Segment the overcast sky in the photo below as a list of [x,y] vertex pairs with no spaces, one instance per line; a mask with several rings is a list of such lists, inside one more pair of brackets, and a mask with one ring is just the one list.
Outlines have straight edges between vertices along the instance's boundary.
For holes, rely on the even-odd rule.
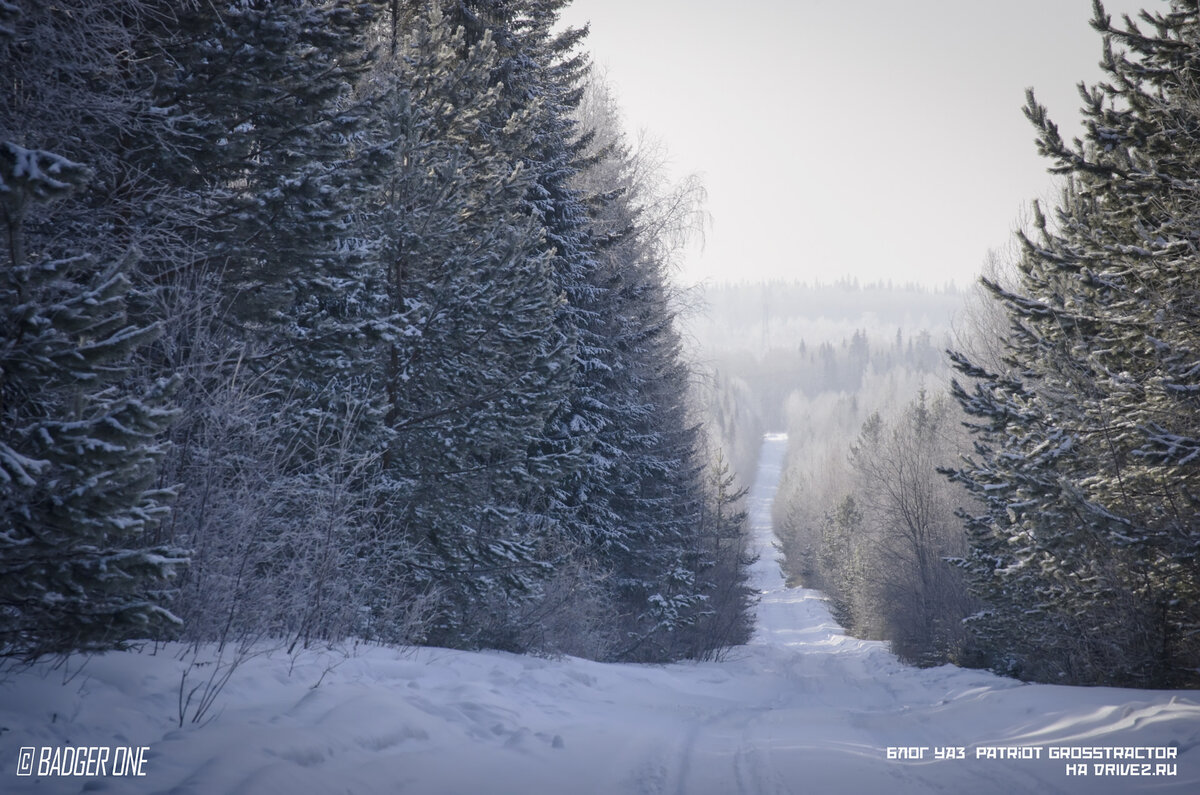
[[[703,252],[691,256],[681,276],[685,283],[779,278],[828,282],[842,278],[967,285],[979,271],[989,249],[1006,248],[1017,219],[1033,198],[1053,197],[1053,184],[1033,146],[1032,129],[1021,112],[1025,89],[1031,85],[1065,133],[1078,131],[1078,81],[1100,78],[1101,38],[1090,28],[1091,0],[853,0],[575,0],[562,19],[572,25],[592,24],[587,47],[617,93],[631,131],[642,129],[666,143],[676,173],[700,173],[707,188],[712,222]],[[1110,0],[1104,6],[1115,17],[1141,8],[1166,6],[1157,0]]]

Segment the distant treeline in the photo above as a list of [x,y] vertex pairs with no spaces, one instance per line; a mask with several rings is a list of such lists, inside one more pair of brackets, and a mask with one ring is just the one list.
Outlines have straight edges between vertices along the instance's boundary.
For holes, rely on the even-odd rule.
[[863,388],[865,376],[900,371],[932,376],[945,368],[943,353],[951,342],[954,319],[964,311],[966,294],[951,287],[938,291],[915,285],[895,287],[883,283],[861,286],[851,280],[829,285],[777,282],[760,285],[733,285],[705,286],[700,293],[705,311],[688,316],[686,328],[700,359],[728,378],[743,383],[753,408],[766,428],[785,429],[784,403],[797,392],[812,398],[826,392],[856,394]]
[[[923,330],[908,339],[898,330],[893,341],[872,344],[864,331],[858,330],[838,344],[826,342],[811,347],[803,340],[793,349],[771,349],[762,357],[747,358],[729,354],[717,354],[712,357],[721,373],[734,374],[748,385],[755,398],[758,410],[766,426],[775,429],[786,428],[785,406],[789,397],[797,393],[812,398],[825,393],[859,394],[870,380],[869,376],[899,371],[929,376],[944,371],[943,351],[949,339],[941,339],[937,345],[928,331]],[[864,404],[878,405],[874,396],[864,396]],[[894,399],[894,395],[878,396],[885,400]]]
[[951,331],[955,317],[962,309],[966,294],[952,285],[938,290],[912,284],[901,286],[884,283],[862,285],[850,280],[829,284],[812,284],[778,281],[761,284],[706,285],[698,291],[698,300],[707,311],[702,316],[690,319],[687,326],[698,347],[705,352],[735,352],[762,355],[771,350],[795,348],[802,342],[811,347],[827,343],[839,345],[859,331],[873,341],[894,339],[898,330],[907,337],[925,330],[939,340]]

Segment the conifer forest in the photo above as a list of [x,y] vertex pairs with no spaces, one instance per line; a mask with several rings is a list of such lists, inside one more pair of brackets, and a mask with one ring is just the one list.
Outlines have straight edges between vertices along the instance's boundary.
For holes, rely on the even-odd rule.
[[0,199],[6,236],[0,292],[0,651],[21,658],[115,647],[139,637],[238,644],[270,636],[294,645],[347,638],[641,660],[700,657],[744,638],[749,629],[737,489],[728,470],[716,468],[696,397],[697,379],[683,356],[669,271],[701,208],[698,184],[671,185],[629,146],[604,85],[590,74],[579,31],[550,29],[560,2],[162,2],[154,0],[1,3]]
[[882,641],[913,665],[955,664],[1038,682],[1150,688],[1200,687],[1200,11],[1193,0],[1162,1],[1137,18],[1114,19],[1096,2],[1093,26],[1105,80],[1081,87],[1083,135],[1068,141],[1031,89],[1025,108],[1031,140],[1062,191],[1033,205],[1010,252],[994,255],[977,286],[939,290],[905,283],[725,284],[689,292],[673,276],[706,224],[703,180],[670,178],[660,156],[627,133],[617,100],[588,51],[587,29],[559,25],[560,0],[0,0],[0,659],[16,663],[163,641],[246,650],[267,640],[289,650],[359,642],[641,662],[718,659],[755,632],[745,500],[765,431],[789,434],[773,522],[792,582],[822,591],[847,632]]

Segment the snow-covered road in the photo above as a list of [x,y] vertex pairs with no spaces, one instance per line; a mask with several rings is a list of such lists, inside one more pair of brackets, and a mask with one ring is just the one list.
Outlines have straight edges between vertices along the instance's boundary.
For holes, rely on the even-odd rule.
[[[883,645],[844,636],[817,592],[784,587],[768,519],[787,439],[768,436],[751,502],[752,525],[762,553],[752,575],[762,594],[754,640],[721,662],[660,666],[603,664],[577,659],[552,660],[494,653],[362,648],[348,658],[334,653],[259,656],[244,663],[221,694],[206,724],[178,726],[181,663],[169,654],[108,654],[72,675],[42,667],[11,677],[0,686],[0,792],[348,793],[639,793],[645,795],[771,793],[1057,793],[1200,792],[1200,697],[1191,691],[1145,691],[1029,685],[951,666],[921,670],[900,664]],[[141,778],[17,776],[20,750],[84,746],[149,748]],[[1170,760],[1050,759],[1050,754],[1109,754],[1112,747],[1159,748]],[[1016,748],[1029,759],[978,758],[978,748]],[[1142,776],[1141,764],[1174,766],[1174,775]],[[889,759],[888,749],[901,747],[923,759]]]
[[[679,753],[672,791],[722,793],[877,792],[1065,793],[1200,792],[1200,700],[1194,693],[1030,685],[952,666],[921,670],[901,664],[882,643],[849,638],[834,621],[818,591],[786,588],[771,526],[771,508],[786,448],[786,436],[767,436],[750,500],[751,524],[760,556],[751,577],[762,594],[753,642],[723,666],[742,699],[738,706],[709,714],[690,731]],[[1093,747],[1170,748],[1175,776],[1131,776],[1132,769],[1095,768],[1096,760],[1089,760],[1083,777],[1078,760],[1050,759],[1051,754],[1081,755]],[[922,756],[918,759],[889,759],[889,747],[894,756]],[[1100,760],[1101,764],[1131,764],[1126,760]],[[1003,759],[1009,753],[1038,758]]]

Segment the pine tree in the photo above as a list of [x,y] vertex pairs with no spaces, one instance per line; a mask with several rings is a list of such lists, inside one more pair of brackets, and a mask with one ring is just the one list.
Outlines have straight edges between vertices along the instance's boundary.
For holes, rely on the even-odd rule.
[[966,517],[972,550],[964,564],[992,608],[977,620],[999,666],[1030,677],[1159,686],[1194,682],[1199,646],[1200,533],[1195,382],[1199,338],[1195,332],[1196,188],[1200,181],[1199,117],[1200,23],[1195,5],[1174,1],[1167,13],[1141,13],[1141,27],[1130,19],[1117,28],[1096,1],[1094,27],[1105,36],[1105,84],[1083,88],[1085,139],[1068,146],[1031,93],[1025,112],[1036,128],[1039,150],[1068,181],[1052,224],[1037,211],[1032,236],[1023,236],[1019,281],[1012,287],[984,281],[1012,320],[1003,372],[991,372],[959,356],[955,366],[976,384],[955,389],[959,401],[975,419],[976,453],[954,476],[980,497],[986,513]]
[[127,260],[99,265],[84,255],[53,258],[26,251],[22,227],[37,211],[34,205],[60,198],[79,188],[91,175],[86,167],[55,154],[0,142],[0,200],[9,260],[0,280],[0,567],[0,655],[24,657],[115,648],[132,639],[158,637],[177,628],[178,620],[166,607],[173,573],[188,562],[183,552],[148,542],[149,534],[167,512],[168,493],[152,488],[162,447],[156,441],[172,417],[165,404],[174,382],[164,378],[139,394],[121,382],[134,351],[154,336],[158,329],[129,324],[123,302],[130,289]]

